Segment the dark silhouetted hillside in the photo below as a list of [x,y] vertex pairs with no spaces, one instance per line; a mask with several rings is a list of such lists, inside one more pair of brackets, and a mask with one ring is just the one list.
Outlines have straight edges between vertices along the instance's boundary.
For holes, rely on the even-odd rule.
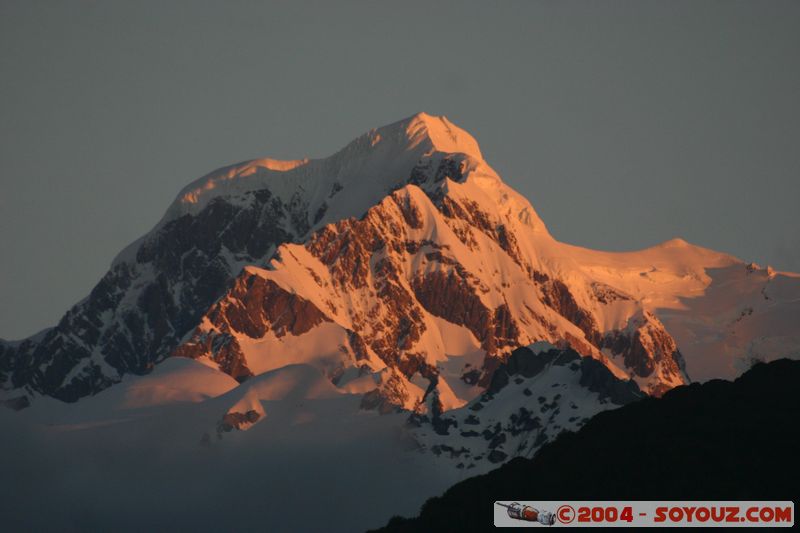
[[390,532],[449,531],[482,531],[493,526],[493,501],[531,500],[790,500],[798,495],[800,435],[797,424],[800,419],[800,362],[785,359],[766,364],[758,364],[734,382],[718,380],[676,388],[659,399],[650,398],[595,416],[578,433],[564,433],[552,443],[543,447],[533,459],[517,458],[488,474],[468,479],[450,488],[443,496],[430,499],[423,506],[419,517],[412,519],[394,517],[382,531]]

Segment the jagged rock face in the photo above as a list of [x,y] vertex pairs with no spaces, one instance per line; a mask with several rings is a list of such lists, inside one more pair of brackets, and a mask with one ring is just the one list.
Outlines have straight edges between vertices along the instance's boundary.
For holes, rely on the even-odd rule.
[[238,430],[243,430],[248,428],[260,420],[263,415],[255,410],[249,410],[243,413],[239,412],[229,412],[224,415],[219,423],[218,422],[217,431],[218,435],[224,432],[229,432],[235,429]]
[[293,234],[284,229],[289,212],[267,190],[246,193],[236,198],[214,200],[199,214],[182,216],[163,225],[141,243],[134,256],[115,264],[85,300],[71,309],[57,325],[38,342],[19,346],[15,358],[22,363],[15,366],[11,379],[15,387],[26,386],[69,402],[112,385],[125,373],[147,373],[155,363],[168,355],[182,337],[195,326],[207,308],[221,296],[241,263],[257,263],[278,245],[290,239]]
[[504,363],[497,368],[485,393],[462,408],[444,412],[435,409],[410,415],[408,422],[409,431],[423,452],[430,452],[450,461],[458,468],[470,469],[485,463],[500,463],[517,456],[530,457],[545,443],[554,439],[560,432],[577,429],[596,413],[633,402],[645,396],[633,380],[622,380],[614,376],[604,364],[591,357],[583,357],[571,349],[562,350],[551,347],[537,351],[524,347],[514,350]]
[[[423,307],[432,314],[455,324],[463,325],[473,333],[488,354],[497,355],[499,348],[516,345],[516,337],[519,333],[507,307],[502,305],[493,310],[488,308],[478,296],[476,287],[469,283],[470,276],[458,263],[450,262],[455,269],[449,272],[435,271],[412,279],[412,286],[415,296]],[[446,262],[442,255],[430,256]]]
[[[540,339],[558,342],[612,365],[601,350],[607,347],[592,313],[581,306],[564,281],[539,271],[522,255],[513,232],[496,217],[471,200],[450,196],[448,189],[453,183],[446,177],[438,186],[424,191],[411,184],[394,192],[359,219],[351,218],[328,225],[311,235],[304,245],[282,245],[269,269],[244,271],[231,290],[207,312],[201,326],[173,353],[191,357],[208,357],[239,379],[250,375],[247,357],[261,357],[240,347],[258,341],[262,355],[279,358],[290,346],[273,341],[285,334],[299,339],[323,334],[313,327],[325,321],[347,332],[348,342],[342,344],[340,367],[354,366],[358,350],[376,372],[385,366],[394,370],[365,400],[364,406],[386,411],[400,407],[420,409],[431,391],[457,386],[453,379],[480,386],[488,385],[493,372],[513,348]],[[470,331],[486,356],[476,368],[463,367],[456,375],[441,376],[441,363],[449,357],[438,336],[442,334],[436,318]],[[487,277],[485,258],[500,254],[508,258],[501,271]],[[646,378],[654,372],[638,367],[633,356],[623,360],[633,374]],[[651,321],[648,326],[651,337],[669,343],[669,336]],[[637,329],[614,331],[618,340],[643,338]],[[415,182],[428,183],[419,167],[415,167]],[[450,408],[471,399],[463,395],[448,403]],[[417,375],[425,381],[417,391],[410,383]],[[519,290],[525,295],[523,303],[511,304]],[[635,353],[648,359],[647,349],[661,348],[661,343]],[[525,283],[513,285],[504,280],[512,276]],[[673,352],[663,352],[659,360],[673,358]],[[286,320],[303,327],[287,329]]]
[[[522,347],[513,351],[505,363],[500,366],[494,374],[490,385],[481,401],[489,400],[507,386],[514,376],[520,376],[526,379],[532,378],[545,371],[549,365],[564,366],[569,365],[572,370],[580,370],[579,386],[598,394],[601,400],[609,399],[615,405],[623,405],[640,399],[643,395],[635,381],[631,380],[622,380],[614,376],[605,365],[592,357],[583,357],[571,349],[561,350],[556,348],[544,349],[535,352],[529,347]],[[572,362],[579,364],[579,368],[573,368]]]
[[[477,217],[490,227],[489,216],[472,206],[469,215],[465,209],[451,209],[457,203],[440,194],[438,189],[425,194],[414,187],[396,191],[360,219],[347,219],[327,226],[310,236],[302,251],[297,247],[282,247],[278,252],[279,260],[296,261],[308,278],[304,281],[296,280],[291,289],[323,304],[313,308],[313,320],[335,322],[380,360],[379,364],[394,368],[407,380],[418,374],[430,381],[438,376],[438,369],[429,362],[442,357],[444,353],[432,353],[430,343],[423,337],[429,332],[431,315],[468,329],[477,339],[490,360],[506,353],[529,338],[520,328],[507,303],[492,305],[483,301],[480,295],[493,291],[479,276],[468,271],[457,259],[449,244],[421,236],[434,232],[430,216],[436,209],[429,198],[438,198],[454,212],[465,213],[469,221]],[[257,274],[243,273],[227,295],[206,314],[206,326],[199,327],[189,341],[174,352],[179,355],[198,357],[207,356],[219,362],[210,339],[224,336],[226,342],[218,341],[227,354],[230,346],[237,346],[235,334],[261,340],[268,329],[275,328],[274,317],[284,317],[279,298],[243,287],[254,286],[253,276],[270,276],[270,270]],[[396,378],[382,395],[390,399],[379,405],[394,405],[409,401],[408,392],[398,393],[404,386]],[[258,318],[258,327],[242,327],[243,317]],[[426,182],[416,166],[414,176],[416,182]],[[493,366],[484,364],[484,379],[488,379]],[[236,365],[245,366],[241,353],[237,350]],[[300,258],[301,252],[307,253],[317,264]],[[415,263],[424,264],[425,268],[408,268]],[[365,405],[380,404],[369,398]],[[306,330],[291,332],[297,337]],[[442,173],[434,168],[434,177]]]
[[400,373],[394,370],[390,370],[387,377],[381,381],[378,387],[364,394],[361,403],[362,408],[368,410],[376,410],[382,414],[386,414],[404,409],[409,404],[409,393],[406,386],[406,381]]
[[645,312],[638,316],[632,316],[626,329],[609,332],[601,342],[601,346],[609,349],[613,355],[621,357],[626,368],[632,368],[636,376],[646,378],[656,373],[659,377],[657,384],[649,389],[650,394],[659,396],[674,386],[690,382],[685,370],[683,359],[674,340],[660,321],[652,313]]
[[588,341],[597,346],[599,346],[602,339],[596,322],[594,318],[590,313],[579,306],[574,297],[565,283],[558,279],[551,279],[545,274],[539,274],[543,277],[541,285],[544,302],[558,312],[582,331]]
[[246,359],[235,335],[240,333],[252,338],[262,338],[269,330],[278,338],[288,335],[301,335],[324,321],[330,321],[314,304],[285,290],[273,282],[253,274],[243,273],[236,281],[234,286],[225,298],[213,306],[207,315],[208,320],[216,327],[213,331],[200,331],[189,340],[176,348],[172,355],[193,358],[207,356],[219,365],[220,369],[239,380],[253,375],[247,364]]

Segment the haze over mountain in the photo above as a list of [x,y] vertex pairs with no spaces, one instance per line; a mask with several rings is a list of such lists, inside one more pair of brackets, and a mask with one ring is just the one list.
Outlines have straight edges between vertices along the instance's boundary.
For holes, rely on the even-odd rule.
[[[467,473],[481,473],[516,456],[529,456],[564,430],[578,429],[594,414],[695,381],[736,377],[757,361],[800,357],[800,275],[765,268],[676,238],[638,252],[597,252],[556,241],[529,201],[505,184],[484,158],[474,137],[445,118],[421,113],[362,135],[328,158],[290,161],[258,159],[218,169],[185,186],[154,229],[124,249],[95,288],[52,328],[23,341],[0,342],[0,400],[20,413],[3,416],[21,432],[41,432],[72,447],[100,450],[140,433],[155,440],[137,443],[154,453],[163,445],[166,457],[186,452],[185,471],[208,454],[218,454],[242,469],[245,457],[265,472],[290,466],[303,475],[288,483],[258,486],[282,501],[304,490],[309,476],[318,476],[318,496],[335,485],[349,469],[363,475],[377,495],[373,510],[354,517],[357,499],[327,511],[341,517],[342,529],[380,524],[394,503],[409,510]],[[292,528],[292,516],[270,517],[283,527]],[[216,459],[208,459],[214,477],[223,475]],[[405,488],[402,501],[395,501],[396,484]],[[254,507],[259,499],[248,495],[241,498]],[[222,501],[240,496],[236,487]],[[321,516],[313,529],[324,529]]]

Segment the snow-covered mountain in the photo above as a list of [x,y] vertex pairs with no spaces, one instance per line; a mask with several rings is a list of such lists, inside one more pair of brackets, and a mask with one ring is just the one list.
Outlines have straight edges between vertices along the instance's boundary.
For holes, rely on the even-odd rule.
[[442,117],[420,114],[363,135],[329,158],[297,161],[255,160],[217,170],[185,187],[153,230],[125,249],[88,297],[69,310],[57,326],[31,339],[0,343],[0,384],[23,395],[44,394],[71,402],[111,386],[127,374],[144,374],[172,355],[203,359],[240,381],[289,364],[312,364],[335,384],[365,391],[364,406],[413,409],[422,404],[426,391],[436,390],[445,410],[461,407],[482,393],[494,371],[512,349],[542,340],[599,360],[618,377],[631,377],[646,393],[656,394],[687,381],[738,375],[752,360],[799,356],[800,276],[768,270],[676,239],[639,252],[609,253],[575,247],[555,241],[529,202],[505,184],[483,158],[474,137]]
[[[306,530],[357,530],[380,525],[392,514],[413,512],[425,499],[465,477],[482,473],[515,456],[530,456],[561,431],[577,429],[594,414],[685,383],[738,376],[756,360],[800,357],[800,275],[771,270],[676,239],[636,252],[613,253],[584,249],[555,241],[529,202],[505,184],[485,160],[474,138],[444,118],[421,114],[364,134],[330,158],[298,161],[255,160],[217,170],[185,187],[152,231],[123,250],[98,285],[53,327],[23,341],[0,341],[0,403],[12,409],[0,409],[0,455],[14,458],[12,477],[31,481],[0,495],[0,502],[49,501],[48,515],[74,521],[75,510],[102,523],[125,523],[131,530],[153,529],[139,510],[177,499],[190,511],[159,516],[159,528],[196,521],[202,528],[224,516],[227,524],[247,525],[248,516],[265,514],[273,531],[297,531],[299,515]],[[20,504],[3,510],[10,523],[30,528],[36,515]],[[371,504],[365,510],[361,490],[340,491],[334,502],[328,495],[345,481],[370,487]],[[125,479],[128,500],[102,489],[108,479]],[[39,458],[70,456],[71,460],[40,469]],[[212,502],[194,488],[218,487]],[[320,512],[307,517],[309,498]]]

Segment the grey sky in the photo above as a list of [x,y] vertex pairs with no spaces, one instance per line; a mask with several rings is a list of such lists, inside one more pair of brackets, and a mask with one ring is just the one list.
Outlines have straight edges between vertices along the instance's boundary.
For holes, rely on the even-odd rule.
[[18,338],[55,323],[69,306],[88,294],[119,250],[152,227],[184,184],[224,164],[261,156],[288,158],[327,156],[361,133],[423,110],[444,115],[476,136],[485,156],[506,181],[528,197],[558,239],[576,244],[614,250],[642,248],[675,236],[782,269],[800,270],[800,2],[645,2],[524,2],[378,3],[144,2],[53,2],[1,0],[0,13],[0,337]]

